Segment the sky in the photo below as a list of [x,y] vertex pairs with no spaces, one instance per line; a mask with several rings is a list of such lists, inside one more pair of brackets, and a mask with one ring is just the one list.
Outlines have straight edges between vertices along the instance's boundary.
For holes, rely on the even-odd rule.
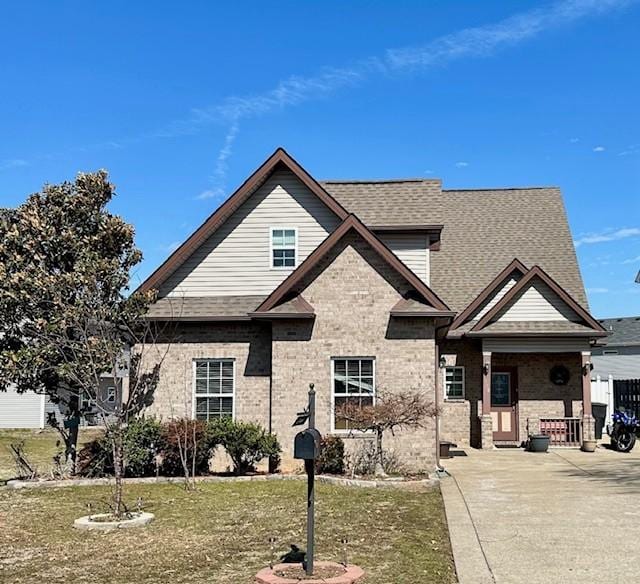
[[562,190],[592,313],[599,318],[640,315],[640,284],[633,283],[640,263],[640,0],[569,0],[293,1],[215,3],[206,1],[103,2],[26,0],[4,4],[0,21],[0,206],[16,206],[44,184],[72,180],[77,172],[107,168],[118,192],[109,208],[134,225],[145,260],[134,275],[134,285],[144,280],[277,146],[283,146],[316,178],[360,178],[439,177],[445,188],[460,188],[555,185]]

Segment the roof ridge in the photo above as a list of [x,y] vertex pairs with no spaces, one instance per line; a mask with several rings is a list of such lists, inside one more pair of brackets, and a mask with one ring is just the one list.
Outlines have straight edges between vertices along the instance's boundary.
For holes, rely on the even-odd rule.
[[476,188],[443,188],[441,192],[467,192],[490,191],[510,191],[533,190],[549,190],[551,189],[560,190],[560,186],[532,186],[510,187],[498,187]]
[[436,178],[406,177],[408,178],[397,178],[375,179],[326,179],[318,180],[319,183],[324,184],[374,184],[397,183],[422,183],[426,182],[433,183],[441,183],[442,179]]

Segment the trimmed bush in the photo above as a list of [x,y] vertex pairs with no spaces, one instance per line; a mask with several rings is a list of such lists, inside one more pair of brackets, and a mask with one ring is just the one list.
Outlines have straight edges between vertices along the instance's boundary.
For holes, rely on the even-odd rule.
[[[209,460],[211,456],[212,449],[217,445],[216,436],[209,431],[208,424],[202,421],[184,418],[170,421],[162,425],[162,473],[167,476],[184,476],[185,472],[184,466],[185,462],[190,475],[193,470],[195,462],[195,474],[200,475],[209,473]],[[195,461],[193,460],[195,452]]]
[[[139,477],[152,476],[156,473],[155,456],[162,448],[161,426],[159,422],[152,418],[139,418],[130,422],[124,431],[124,455],[125,467],[124,471],[126,477]],[[78,475],[89,477],[100,477],[112,475],[114,471],[112,443],[110,436],[107,432],[105,435],[86,444],[78,454],[77,465]]]
[[316,462],[316,472],[323,473],[341,475],[345,473],[344,448],[344,441],[338,436],[326,436],[322,438],[320,455]]
[[232,460],[234,467],[234,474],[241,475],[254,471],[258,462],[267,457],[275,460],[279,457],[281,449],[276,436],[268,433],[263,427],[254,423],[235,421],[229,418],[224,418],[209,423],[210,442],[223,446]]

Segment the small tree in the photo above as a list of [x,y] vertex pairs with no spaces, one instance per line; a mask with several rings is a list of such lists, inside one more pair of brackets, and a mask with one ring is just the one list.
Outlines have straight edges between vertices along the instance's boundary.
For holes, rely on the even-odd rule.
[[435,405],[427,396],[426,392],[409,390],[392,392],[385,390],[377,390],[375,397],[375,403],[371,405],[362,405],[348,400],[336,409],[336,417],[346,421],[350,429],[362,431],[372,431],[375,435],[376,475],[385,475],[383,441],[385,432],[390,432],[393,436],[396,429],[417,429],[425,426],[427,421],[435,417],[437,412]]
[[[67,458],[74,473],[80,400],[87,399],[95,404],[112,439],[116,484],[113,503],[113,513],[119,517],[123,511],[122,493],[124,425],[146,405],[158,382],[160,366],[166,352],[158,351],[155,340],[161,331],[144,318],[149,304],[155,298],[153,293],[128,295],[130,273],[143,257],[135,245],[133,227],[106,209],[115,192],[104,170],[91,174],[79,174],[74,182],[45,186],[42,192],[31,195],[23,205],[0,213],[0,391],[13,384],[19,392],[34,391],[45,393],[55,402],[63,402],[71,408],[66,427],[57,427],[65,441]],[[116,381],[121,405],[107,407],[99,387],[105,375]],[[128,370],[128,385],[124,374]]]

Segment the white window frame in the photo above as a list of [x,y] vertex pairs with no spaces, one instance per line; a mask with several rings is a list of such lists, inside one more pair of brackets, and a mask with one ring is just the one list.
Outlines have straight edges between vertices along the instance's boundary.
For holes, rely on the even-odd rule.
[[106,397],[105,402],[108,403],[116,403],[117,392],[115,386],[108,386],[106,389]]
[[[193,359],[192,364],[192,418],[197,421],[196,405],[197,397],[232,397],[232,419],[235,420],[236,416],[236,359],[228,357],[199,357]],[[232,362],[233,370],[232,393],[205,393],[196,393],[196,366],[198,362],[204,362],[202,361],[215,362]]]
[[[343,397],[350,395],[350,394],[335,394],[335,360],[372,360],[372,366],[373,387],[372,404],[376,405],[376,397],[377,393],[376,388],[376,358],[371,356],[337,356],[331,358],[331,377],[330,381],[331,385],[331,433],[343,435],[356,434],[364,434],[366,431],[354,429],[336,429],[335,424],[335,399],[336,395]],[[351,394],[353,397],[366,394]]]
[[[466,375],[465,366],[456,365],[454,366],[445,366],[442,371],[443,378],[444,398],[447,401],[461,401],[465,399],[466,391]],[[462,396],[449,396],[448,392],[447,381],[447,369],[460,369],[462,372]]]
[[[269,267],[273,270],[294,270],[298,265],[298,228],[291,226],[272,226],[269,230]],[[278,247],[274,248],[273,243],[273,237],[274,231],[281,231],[279,230],[286,231],[284,230],[294,231],[294,266],[274,266],[274,262],[273,253],[274,249],[291,249],[287,247]]]

